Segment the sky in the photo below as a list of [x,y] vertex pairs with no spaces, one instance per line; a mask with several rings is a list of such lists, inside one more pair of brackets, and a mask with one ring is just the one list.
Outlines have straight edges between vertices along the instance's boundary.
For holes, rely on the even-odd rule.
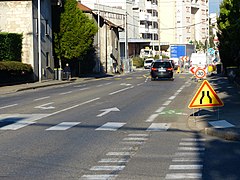
[[209,12],[212,13],[219,13],[220,9],[219,10],[219,6],[222,1],[223,0],[209,0]]

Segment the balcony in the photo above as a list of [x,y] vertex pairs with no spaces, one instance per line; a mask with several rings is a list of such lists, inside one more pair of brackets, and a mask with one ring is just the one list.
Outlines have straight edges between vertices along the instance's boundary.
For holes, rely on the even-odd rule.
[[149,1],[148,1],[146,2],[145,3],[146,9],[149,9],[156,10],[157,12],[158,8],[157,4],[153,3]]

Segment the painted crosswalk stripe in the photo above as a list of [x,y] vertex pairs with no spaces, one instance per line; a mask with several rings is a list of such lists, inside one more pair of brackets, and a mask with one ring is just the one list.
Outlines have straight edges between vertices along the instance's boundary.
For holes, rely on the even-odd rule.
[[124,169],[126,167],[122,165],[123,166],[94,166],[90,168],[90,170],[97,171],[120,171]]
[[189,169],[194,170],[192,169],[197,170],[204,168],[203,167],[203,165],[170,165],[169,168],[171,170],[184,170],[182,169],[187,170],[191,170]]
[[173,173],[171,174],[167,174],[165,179],[200,179],[202,178],[202,174],[200,173]]
[[140,137],[148,137],[150,135],[148,134],[128,134],[128,136],[133,137],[131,136]]
[[127,158],[105,158],[103,159],[102,159],[98,162],[101,163],[125,163],[129,161]]
[[147,131],[165,131],[172,125],[169,123],[153,123],[148,127]]
[[204,151],[205,149],[206,148],[194,147],[178,147],[178,150],[183,151]]
[[127,141],[144,141],[148,140],[148,138],[136,137],[127,137],[122,140]]
[[197,142],[202,141],[206,141],[206,139],[202,138],[182,138],[182,141],[188,141]]
[[59,131],[64,130],[66,130],[70,128],[79,124],[81,123],[79,122],[63,122],[55,126],[51,127],[45,130],[49,130],[50,131],[51,130],[56,131],[61,130]]
[[113,179],[117,177],[117,175],[107,174],[101,174],[99,175],[84,175],[79,179],[82,180],[106,180]]
[[100,127],[95,130],[110,131],[115,131],[127,123],[112,122],[107,122],[109,123],[106,123]]
[[1,128],[0,129],[3,130],[17,130],[24,127],[35,123],[35,122],[21,121],[19,122],[17,122],[13,124],[5,126]]
[[200,159],[194,158],[196,159],[192,158],[176,158],[171,161],[176,162],[202,162],[202,159]]
[[199,142],[200,143],[192,142],[180,142],[179,145],[182,146],[204,146],[204,144]]
[[110,156],[129,156],[133,154],[132,152],[109,152],[105,155]]
[[1,127],[0,130],[17,130],[19,129],[35,123],[37,122],[34,122],[45,117],[49,116],[49,114],[0,114],[0,122],[8,124],[8,125]]

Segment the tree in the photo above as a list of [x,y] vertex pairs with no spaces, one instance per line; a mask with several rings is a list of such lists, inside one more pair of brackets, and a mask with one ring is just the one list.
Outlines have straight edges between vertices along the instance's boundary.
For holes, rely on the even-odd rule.
[[[60,27],[59,32],[58,32],[54,34],[55,47],[54,49],[58,59],[61,61],[78,60],[78,59],[86,54],[92,46],[93,42],[94,35],[96,34],[98,29],[96,24],[93,20],[88,18],[77,6],[77,1],[75,0],[64,0],[63,3],[63,7],[62,11],[60,15]],[[61,63],[60,66],[61,68]]]
[[240,30],[240,1],[238,0],[223,0],[221,4],[220,5],[220,14],[217,20],[219,32],[218,31],[219,45],[219,51],[223,65],[224,67],[233,66],[240,66],[240,38],[239,34]]

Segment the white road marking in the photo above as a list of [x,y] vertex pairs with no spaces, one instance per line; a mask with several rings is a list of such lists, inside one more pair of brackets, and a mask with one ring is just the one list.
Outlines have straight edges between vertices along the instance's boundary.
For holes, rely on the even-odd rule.
[[101,163],[125,163],[129,161],[128,159],[124,158],[106,158],[102,159],[98,162]]
[[201,159],[187,158],[175,158],[171,161],[176,162],[202,162],[202,160]]
[[119,90],[111,93],[109,93],[109,95],[113,95],[121,92],[129,89],[134,88],[134,86],[132,86],[122,89]]
[[148,140],[148,138],[136,137],[127,137],[122,140],[127,141],[144,141]]
[[123,141],[120,143],[124,144],[133,145],[141,145],[145,143],[144,141]]
[[203,165],[170,165],[169,168],[171,170],[181,170],[179,169],[183,170],[181,169],[187,170],[191,170],[189,169],[194,170],[192,169],[197,170],[204,168],[203,167]]
[[165,179],[200,179],[202,178],[202,174],[200,173],[173,173],[171,174],[167,174]]
[[180,89],[176,92],[180,93],[182,90]]
[[82,91],[90,89],[91,88],[88,87],[84,88],[78,89],[78,91]]
[[90,103],[100,99],[101,98],[94,98],[96,99],[92,99],[79,104],[66,108],[55,112],[48,115],[50,116],[61,113],[62,112],[64,112],[77,107]]
[[140,83],[138,84],[136,85],[138,86],[143,85],[145,83]]
[[206,140],[207,139],[199,138],[182,138],[182,141],[186,141],[195,142],[202,142]]
[[0,128],[0,130],[17,130],[24,127],[29,125],[37,122],[34,122],[45,117],[49,116],[49,114],[0,114],[0,122],[12,122],[12,124],[7,125]]
[[15,106],[19,105],[17,104],[10,104],[12,105],[8,105],[6,106],[0,107],[0,109],[3,109]]
[[153,114],[144,122],[153,122],[159,115],[160,114]]
[[161,107],[154,112],[159,113],[163,111],[166,107]]
[[49,96],[45,96],[47,97],[38,98],[33,100],[33,101],[37,101],[47,99],[51,97]]
[[83,175],[80,180],[108,180],[113,179],[117,177],[117,175],[107,174],[102,174],[98,175]]
[[68,91],[68,92],[59,93],[59,95],[63,95],[72,93],[72,91]]
[[83,85],[79,85],[73,86],[77,88],[79,87],[83,87],[87,85],[85,84],[81,84]]
[[128,136],[142,137],[148,137],[150,135],[148,134],[128,134]]
[[99,130],[106,131],[104,130],[109,131],[115,131],[119,128],[126,124],[127,123],[113,122],[110,122],[106,123],[100,127],[95,130]]
[[167,101],[162,104],[166,106],[168,105],[172,102],[171,101]]
[[43,104],[35,107],[33,108],[41,109],[45,109],[43,110],[48,109],[55,109],[55,107],[53,106],[47,106],[52,104],[55,102],[51,102],[49,103]]
[[172,125],[169,123],[153,123],[148,127],[147,131],[165,131]]
[[132,152],[109,152],[105,155],[110,156],[129,156],[133,154]]
[[45,130],[49,130],[50,132],[50,130],[55,131],[62,130],[66,130],[70,128],[79,124],[81,123],[79,122],[63,122],[55,126],[51,127]]
[[179,145],[184,146],[204,146],[204,144],[203,143],[189,142],[180,142]]
[[188,156],[186,157],[191,156],[198,156],[196,157],[201,156],[205,153],[200,152],[202,153],[196,152],[178,152],[174,154],[177,156],[184,156],[184,157]]
[[194,147],[178,147],[178,150],[185,151],[204,151],[205,149],[206,148]]
[[176,96],[173,96],[169,97],[170,100],[172,100],[176,98]]
[[99,111],[103,111],[103,113],[97,115],[97,117],[101,117],[109,113],[115,111],[113,112],[120,111],[117,107],[112,107],[114,108],[103,109]]
[[126,167],[124,166],[94,166],[90,168],[90,170],[97,171],[120,171],[124,169]]
[[210,124],[215,128],[227,128],[236,126],[230,123],[225,120],[221,120],[217,121],[212,121],[208,123]]

